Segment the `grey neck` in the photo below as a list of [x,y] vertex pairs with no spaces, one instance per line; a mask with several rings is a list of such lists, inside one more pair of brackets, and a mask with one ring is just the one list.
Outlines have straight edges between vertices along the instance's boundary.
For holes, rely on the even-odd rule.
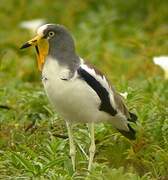
[[70,69],[70,71],[74,72],[78,67],[80,63],[80,60],[75,51],[75,46],[73,41],[74,40],[68,37],[66,40],[66,36],[64,36],[59,39],[51,40],[53,39],[49,40],[49,42],[50,46],[48,55],[58,62],[60,66],[65,66],[65,67]]

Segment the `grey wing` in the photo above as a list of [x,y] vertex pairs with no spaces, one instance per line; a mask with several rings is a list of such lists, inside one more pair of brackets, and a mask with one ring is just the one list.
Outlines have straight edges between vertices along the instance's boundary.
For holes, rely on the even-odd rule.
[[[130,139],[135,139],[135,131],[128,123],[128,122],[131,118],[131,115],[124,103],[121,96],[117,93],[115,92],[114,88],[111,87],[104,76],[99,76],[101,75],[96,74],[95,70],[84,64],[85,65],[80,66],[77,71],[80,78],[81,78],[96,92],[99,97],[101,102],[100,105],[99,110],[107,113],[114,117],[118,117],[115,122],[116,126],[120,126],[116,124],[121,124],[121,123],[126,127],[124,131],[122,127],[122,130],[117,128],[117,130],[125,136]],[[117,121],[118,119],[118,123]]]
[[109,90],[104,87],[102,83],[86,70],[81,67],[80,66],[78,70],[77,70],[79,77],[83,79],[92,89],[96,92],[100,99],[100,103],[101,101],[99,108],[100,111],[103,111],[113,116],[115,116],[117,113],[116,109],[114,109],[110,101]]

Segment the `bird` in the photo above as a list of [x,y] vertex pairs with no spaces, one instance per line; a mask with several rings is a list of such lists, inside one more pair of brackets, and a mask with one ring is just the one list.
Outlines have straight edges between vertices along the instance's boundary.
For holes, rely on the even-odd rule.
[[79,56],[76,50],[75,42],[73,37],[69,31],[65,26],[58,24],[46,24],[39,27],[37,30],[36,36],[32,39],[23,44],[20,48],[21,49],[27,48],[33,46],[35,47],[37,55],[38,68],[41,73],[43,85],[48,98],[54,109],[65,121],[67,127],[68,137],[69,137],[70,155],[74,172],[76,168],[76,149],[73,134],[73,123],[87,123],[90,135],[90,141],[88,165],[88,170],[91,171],[96,148],[94,130],[95,123],[104,122],[111,123],[114,128],[119,131],[122,135],[131,140],[136,140],[136,132],[135,128],[131,127],[132,123],[136,124],[137,118],[136,114],[129,111],[126,105],[125,105],[121,96],[113,87],[102,73]]

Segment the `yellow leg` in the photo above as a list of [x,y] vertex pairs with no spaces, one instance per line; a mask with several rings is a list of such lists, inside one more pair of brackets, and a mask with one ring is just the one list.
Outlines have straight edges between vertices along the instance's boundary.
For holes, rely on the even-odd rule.
[[73,171],[75,171],[75,160],[76,150],[73,138],[72,132],[72,128],[70,123],[66,122],[68,133],[69,139],[70,153],[71,159],[72,161]]
[[89,150],[90,155],[89,156],[89,160],[88,169],[90,172],[92,165],[95,153],[96,146],[95,145],[94,130],[94,123],[92,123],[88,124],[88,125],[90,133],[91,142]]

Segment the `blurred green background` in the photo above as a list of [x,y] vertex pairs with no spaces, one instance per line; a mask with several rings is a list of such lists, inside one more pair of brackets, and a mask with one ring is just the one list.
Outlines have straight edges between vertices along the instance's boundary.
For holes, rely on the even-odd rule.
[[[57,1],[45,0],[8,0],[0,0],[0,58],[0,179],[99,179],[127,180],[138,179],[156,179],[164,180],[168,179],[168,89],[168,82],[164,78],[163,71],[152,63],[153,56],[168,55],[168,0],[155,0],[151,1],[143,0],[131,0],[127,1],[121,0],[88,0],[82,1],[68,0]],[[113,83],[118,91],[123,92],[128,92],[128,97],[126,102],[130,109],[138,115],[139,119],[137,127],[137,142],[131,143],[114,130],[107,124],[101,124],[96,126],[96,153],[94,166],[92,171],[89,175],[86,170],[87,160],[84,151],[88,154],[89,141],[88,132],[86,127],[82,125],[74,127],[74,132],[78,146],[77,169],[76,173],[72,172],[71,162],[68,153],[69,149],[68,144],[67,134],[63,120],[53,111],[46,97],[42,87],[40,74],[37,69],[35,50],[22,51],[18,48],[33,35],[30,32],[20,27],[22,21],[37,19],[40,18],[44,19],[50,23],[56,23],[65,25],[72,33],[76,41],[76,47],[79,55],[95,65],[107,75],[111,83]]]

